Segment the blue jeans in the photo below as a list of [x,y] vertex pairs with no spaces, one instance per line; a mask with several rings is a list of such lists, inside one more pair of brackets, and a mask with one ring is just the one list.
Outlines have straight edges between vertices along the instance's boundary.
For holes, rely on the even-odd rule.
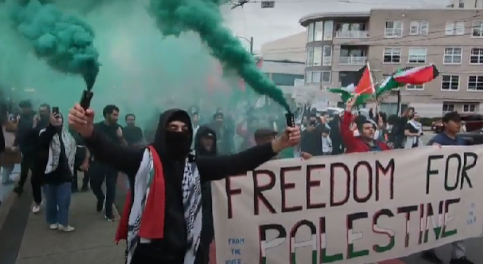
[[44,192],[46,199],[46,207],[45,211],[47,223],[50,224],[59,224],[64,226],[68,226],[68,219],[71,196],[72,191],[71,188],[71,182],[67,182],[59,185],[50,184],[46,184],[43,186]]
[[10,183],[11,182],[10,175],[11,175],[14,168],[14,165],[10,165],[8,166],[3,166],[2,169],[3,167],[1,178],[2,176],[2,184]]

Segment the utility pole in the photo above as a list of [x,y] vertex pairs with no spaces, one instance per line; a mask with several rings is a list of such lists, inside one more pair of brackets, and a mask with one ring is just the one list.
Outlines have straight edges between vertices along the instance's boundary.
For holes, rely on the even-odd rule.
[[254,41],[253,37],[247,38],[239,36],[235,36],[239,39],[245,40],[245,41],[249,43],[249,50],[251,55],[255,54],[254,53],[253,48],[254,45]]

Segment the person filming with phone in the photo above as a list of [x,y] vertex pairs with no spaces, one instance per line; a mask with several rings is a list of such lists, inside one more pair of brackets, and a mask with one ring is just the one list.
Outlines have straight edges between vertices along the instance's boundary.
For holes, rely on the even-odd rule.
[[311,113],[309,117],[308,124],[307,128],[302,132],[301,141],[301,151],[309,154],[312,156],[319,156],[323,155],[322,144],[322,133],[325,128],[325,124],[319,124],[317,117],[315,113]]
[[58,108],[53,108],[53,112],[50,116],[48,126],[40,131],[39,137],[38,156],[36,164],[36,168],[43,185],[43,189],[46,199],[46,207],[45,211],[46,219],[50,229],[57,229],[61,231],[70,232],[75,229],[69,225],[68,217],[71,198],[71,186],[73,178],[76,149],[76,144],[75,140],[67,130],[63,126],[63,117],[59,112]]

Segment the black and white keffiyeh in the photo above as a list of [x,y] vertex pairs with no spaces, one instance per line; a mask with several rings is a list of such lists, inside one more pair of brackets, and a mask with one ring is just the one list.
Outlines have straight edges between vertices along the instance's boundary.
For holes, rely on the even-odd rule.
[[[198,249],[200,242],[202,226],[202,217],[201,186],[199,173],[195,163],[186,158],[182,183],[184,213],[187,229],[187,241],[190,246],[187,252],[185,253],[184,264],[194,264],[196,257],[196,253]],[[153,157],[148,149],[146,150],[139,169],[135,177],[134,188],[134,198],[129,216],[126,258],[126,263],[130,264],[137,245],[139,243],[151,243],[150,239],[139,237],[139,233],[141,222],[141,218],[149,196],[150,184],[155,174],[154,171]]]
[[[52,172],[56,170],[59,164],[60,157],[61,153],[61,144],[60,140],[62,140],[64,147],[66,157],[68,162],[69,168],[72,174],[74,173],[74,166],[76,150],[76,144],[75,140],[72,136],[66,129],[62,128],[61,133],[56,133],[51,140],[49,148],[48,161],[44,172],[47,174]],[[44,133],[46,129],[42,129],[39,134]]]

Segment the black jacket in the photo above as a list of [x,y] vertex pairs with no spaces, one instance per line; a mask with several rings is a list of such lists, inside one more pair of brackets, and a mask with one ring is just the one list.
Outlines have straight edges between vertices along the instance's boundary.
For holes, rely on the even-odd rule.
[[33,128],[33,119],[35,112],[30,114],[23,114],[21,115],[17,125],[17,130],[16,132],[14,145],[19,147],[20,151],[21,151],[25,158],[30,158],[34,154],[37,143],[38,134],[39,130]]
[[323,131],[325,125],[321,124],[323,125],[316,125],[318,126],[314,130],[309,132],[308,130],[303,131],[301,137],[301,151],[304,152],[311,154],[313,156],[318,156],[323,155],[322,148],[322,129]]
[[[139,244],[134,255],[139,254],[141,259],[146,259],[145,264],[155,263],[172,264],[178,264],[183,262],[184,255],[189,246],[187,240],[187,231],[182,198],[182,179],[184,168],[184,163],[177,162],[172,159],[170,153],[166,153],[165,140],[166,125],[173,115],[184,115],[186,120],[190,121],[189,115],[184,110],[174,109],[161,113],[153,146],[162,160],[166,187],[164,239],[148,244]],[[197,157],[195,161],[201,178],[202,183],[222,179],[229,176],[242,174],[254,169],[276,155],[270,143],[255,147],[234,155],[212,157],[202,156]],[[85,138],[86,145],[97,160],[117,170],[127,174],[131,184],[135,181],[134,176],[138,170],[143,158],[144,149],[135,149],[121,146],[113,142],[95,130],[90,138]],[[191,121],[187,125],[191,127]]]
[[[211,182],[205,182],[202,186],[202,227],[201,242],[200,247],[204,250],[198,250],[197,255],[196,264],[201,264],[208,263],[209,259],[209,253],[210,245],[214,238],[213,214],[212,205]],[[216,137],[215,131],[206,126],[201,126],[198,130],[195,136],[194,150],[195,150],[197,156],[203,156],[210,157],[216,156],[217,152]],[[209,151],[203,147],[201,141],[201,137],[211,136],[213,138],[213,142],[212,149]]]
[[3,153],[5,150],[5,139],[3,129],[0,129],[0,153]]
[[49,157],[50,145],[54,135],[59,134],[60,137],[61,130],[49,124],[45,129],[38,137],[36,152],[35,161],[33,169],[35,176],[39,179],[42,184],[61,184],[67,182],[71,182],[73,178],[72,174],[69,167],[68,160],[66,156],[64,143],[61,140],[61,151],[57,168],[52,172],[45,174],[45,169],[47,165]]

